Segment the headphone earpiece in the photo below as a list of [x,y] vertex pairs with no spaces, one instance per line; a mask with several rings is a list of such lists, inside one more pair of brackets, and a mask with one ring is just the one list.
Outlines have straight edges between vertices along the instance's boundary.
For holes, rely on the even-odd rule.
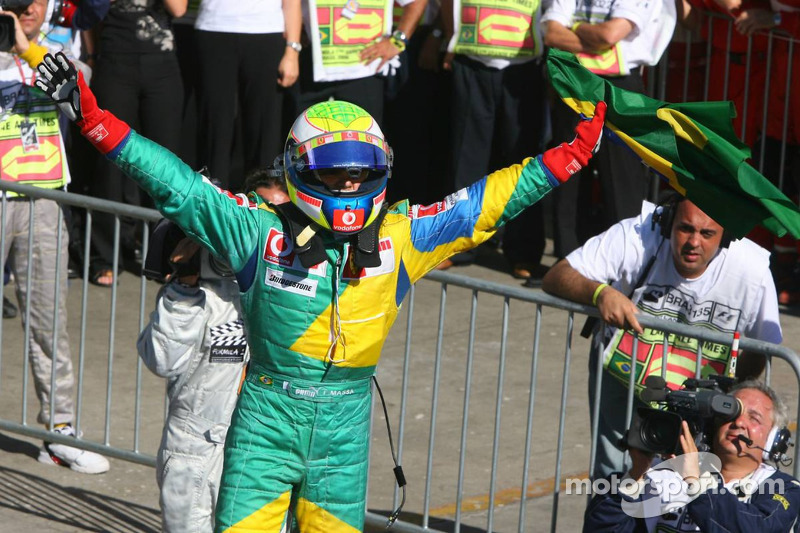
[[[655,229],[657,223],[659,227],[659,235],[663,238],[668,240],[670,239],[678,204],[684,199],[676,193],[668,198],[664,203],[660,204],[660,209],[656,209],[652,216],[651,223],[651,229]],[[727,231],[723,229],[723,234],[720,243],[720,248],[728,248],[733,239]]]
[[789,429],[785,426],[781,428],[773,426],[766,440],[766,446],[762,454],[763,461],[767,461],[780,462],[790,446],[791,433]]

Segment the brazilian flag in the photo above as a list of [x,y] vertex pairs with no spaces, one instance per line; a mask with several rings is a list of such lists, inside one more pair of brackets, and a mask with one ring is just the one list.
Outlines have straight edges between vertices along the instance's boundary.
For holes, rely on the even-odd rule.
[[800,211],[796,205],[746,161],[750,156],[750,149],[736,137],[731,122],[736,113],[732,102],[691,102],[679,104],[668,103],[618,88],[582,67],[572,53],[551,49],[547,61],[551,84],[565,103],[578,113],[593,116],[596,102],[603,100],[608,104],[605,126],[632,150],[647,165],[668,180],[671,187],[691,200],[735,237],[740,239],[759,223],[779,237],[788,233],[800,239]]

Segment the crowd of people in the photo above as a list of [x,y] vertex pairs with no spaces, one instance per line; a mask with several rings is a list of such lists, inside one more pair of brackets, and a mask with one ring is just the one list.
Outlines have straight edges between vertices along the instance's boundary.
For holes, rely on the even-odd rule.
[[[583,66],[621,88],[645,94],[644,67],[656,65],[671,42],[710,42],[711,54],[683,63],[671,55],[667,95],[678,101],[677,79],[695,75],[702,59],[714,82],[697,99],[732,99],[738,112],[734,125],[765,175],[796,201],[800,184],[800,113],[784,107],[798,89],[787,81],[800,62],[783,39],[768,47],[767,32],[776,29],[800,38],[800,7],[773,1],[697,0],[583,2],[552,0],[531,11],[530,2],[508,2],[500,12],[480,0],[404,1],[376,3],[330,0],[133,0],[62,2],[34,0],[1,13],[14,21],[13,44],[0,57],[4,115],[0,119],[0,153],[23,165],[4,165],[0,178],[159,209],[186,234],[169,253],[171,272],[138,349],[152,371],[169,378],[171,406],[158,460],[165,528],[175,532],[190,527],[218,527],[287,527],[290,503],[298,527],[319,527],[326,520],[363,528],[370,377],[406,289],[426,272],[475,262],[477,246],[501,238],[509,273],[530,285],[598,308],[606,325],[595,327],[590,364],[590,396],[601,404],[597,478],[631,469],[640,480],[647,466],[618,444],[626,429],[620,415],[631,366],[640,367],[636,389],[664,364],[673,389],[694,372],[696,349],[681,345],[645,361],[625,350],[632,330],[657,348],[664,338],[639,326],[635,315],[645,313],[776,343],[781,341],[778,305],[800,303],[799,243],[755,229],[751,239],[733,240],[693,202],[675,196],[655,207],[648,171],[628,149],[611,141],[598,146],[605,106],[599,103],[594,118],[579,117],[552,93],[544,71],[547,46],[574,53]],[[90,282],[107,288],[117,282],[113,216],[96,213],[91,228],[91,257],[80,257],[81,211],[65,213],[55,201],[37,200],[34,226],[28,227],[31,204],[14,195],[8,201],[4,264],[14,281],[21,310],[30,307],[31,359],[41,409],[37,420],[65,436],[73,435],[73,380],[65,304],[70,261],[89,261]],[[104,473],[110,466],[103,456],[59,443],[45,443],[39,459],[87,473]],[[120,263],[134,272],[142,268],[140,224],[121,219]],[[201,501],[188,511],[180,489],[197,472],[173,459],[195,454],[206,459]],[[259,189],[258,172],[268,167],[285,176],[285,191],[275,196]],[[729,347],[703,354],[703,373],[731,371]],[[326,447],[286,456],[286,441],[307,447],[305,431],[330,435]],[[273,418],[304,428],[297,436],[264,429],[259,421],[268,407]],[[757,353],[740,358],[738,377],[758,377],[764,364]],[[203,275],[207,249],[226,262],[229,272]],[[543,266],[546,227],[552,227],[556,267]],[[267,330],[262,323],[284,319],[291,312],[302,329]],[[269,254],[274,231],[295,252]],[[63,291],[57,310],[44,287],[55,282]],[[552,190],[552,220],[547,222],[541,198]],[[73,238],[56,251],[60,226]],[[53,253],[28,253],[28,231],[34,232],[34,247]],[[302,466],[323,456],[332,462],[320,468]],[[361,301],[371,290],[383,296],[371,304]],[[601,394],[593,389],[597,372],[604,374]],[[607,499],[600,517],[615,516]],[[56,364],[56,390],[50,390],[52,364]],[[688,300],[703,319],[684,311]],[[750,453],[737,441],[736,458]],[[255,477],[249,461],[261,456]],[[214,405],[197,398],[219,395]],[[225,441],[225,470],[219,467]]]

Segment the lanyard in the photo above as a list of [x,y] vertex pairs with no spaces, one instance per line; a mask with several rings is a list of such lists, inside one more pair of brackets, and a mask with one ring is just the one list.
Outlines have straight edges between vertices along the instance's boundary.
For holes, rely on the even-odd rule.
[[33,72],[31,77],[30,84],[28,84],[21,61],[19,57],[15,56],[14,59],[20,74],[21,79],[23,84],[33,86],[36,79],[36,70],[32,69]]

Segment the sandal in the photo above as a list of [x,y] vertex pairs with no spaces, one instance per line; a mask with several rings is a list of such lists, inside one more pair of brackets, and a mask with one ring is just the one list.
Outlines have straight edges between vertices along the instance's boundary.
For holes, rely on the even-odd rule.
[[92,272],[89,280],[92,284],[103,287],[111,287],[114,282],[114,275],[112,270],[107,268],[101,268]]

